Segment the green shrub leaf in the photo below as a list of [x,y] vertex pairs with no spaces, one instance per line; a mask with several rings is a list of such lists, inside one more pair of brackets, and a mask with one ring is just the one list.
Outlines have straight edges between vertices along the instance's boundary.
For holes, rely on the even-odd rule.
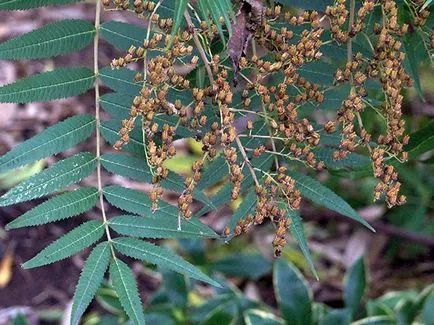
[[[125,145],[121,148],[125,151],[129,152],[138,157],[144,157],[145,153],[144,154],[144,149],[142,137],[142,130],[135,127],[130,133],[129,143]],[[101,123],[100,128],[101,133],[104,138],[109,144],[114,145],[116,141],[120,139],[119,133],[120,127],[121,129],[121,124],[120,120],[111,120]]]
[[81,0],[0,0],[0,10],[25,10],[34,8],[47,6],[52,5],[62,5],[77,2]]
[[301,217],[293,211],[287,209],[289,216],[291,219],[290,231],[292,235],[296,240],[303,254],[307,261],[312,272],[318,281],[319,278],[315,268],[311,254],[305,237],[303,223]]
[[130,47],[132,45],[136,47],[140,47],[143,46],[143,40],[146,38],[147,30],[141,27],[131,24],[118,21],[108,21],[103,23],[100,27],[101,35],[107,42],[116,47],[126,52]]
[[257,279],[267,274],[271,271],[272,266],[271,262],[264,258],[261,254],[253,253],[243,254],[238,253],[226,256],[216,261],[212,264],[212,270],[223,273],[230,276],[239,277],[246,277],[254,279]]
[[21,266],[26,269],[33,268],[53,263],[71,256],[86,248],[94,243],[101,238],[104,232],[104,226],[102,222],[98,220],[92,220],[94,221],[89,221],[75,228],[63,236],[61,237],[45,248],[34,257]]
[[171,37],[167,47],[170,48],[171,45],[173,41],[174,36],[178,33],[179,28],[184,18],[184,13],[187,8],[188,2],[188,0],[178,0],[176,1],[175,2],[175,11],[173,17],[173,26],[172,28]]
[[320,183],[314,179],[306,175],[301,174],[293,171],[287,171],[288,175],[293,178],[296,182],[296,186],[300,191],[303,196],[320,205],[326,207],[331,210],[335,211],[341,214],[349,217],[359,222],[365,226],[372,231],[376,232],[363,218],[359,216],[355,210],[345,201],[339,196],[331,190]]
[[109,219],[109,226],[114,230],[120,234],[134,237],[147,238],[189,238],[193,239],[202,238],[218,238],[219,236],[211,229],[207,226],[198,222],[184,222],[180,231],[178,228],[178,223],[176,218],[170,218],[148,217],[128,215],[123,215]]
[[275,316],[273,313],[257,309],[251,309],[244,313],[244,319],[246,324],[251,325],[277,325],[281,324],[281,325],[285,324],[284,320]]
[[54,164],[51,167],[27,179],[12,189],[0,198],[0,206],[6,206],[34,199],[51,193],[76,183],[91,173],[95,169],[97,160],[95,156],[89,153],[80,153]]
[[92,133],[95,127],[95,117],[88,115],[78,115],[69,118],[46,129],[43,132],[24,142],[15,146],[11,151],[0,157],[0,172],[4,172],[8,170],[13,169],[63,151],[72,147],[88,138]]
[[78,95],[83,93],[90,89],[95,81],[95,77],[92,71],[86,68],[59,68],[55,70],[35,75],[19,80],[14,83],[0,87],[0,102],[5,103],[24,103],[51,100],[65,98]]
[[408,144],[403,149],[409,153],[409,159],[414,159],[418,157],[425,152],[429,151],[434,149],[434,122],[430,122],[426,127],[422,128],[415,132],[410,135],[410,140]]
[[301,325],[308,324],[311,322],[312,314],[312,306],[311,304],[312,294],[309,290],[309,287],[302,275],[294,266],[280,259],[274,264],[273,281],[275,294],[279,309],[288,324]]
[[100,70],[100,77],[102,81],[106,86],[115,91],[121,93],[125,95],[130,95],[134,96],[138,95],[142,87],[142,83],[137,83],[134,79],[136,72],[127,68],[116,69],[112,70],[111,67],[106,67]]
[[103,279],[109,263],[110,257],[110,246],[108,242],[104,242],[99,244],[93,249],[86,262],[82,271],[74,293],[72,310],[71,313],[71,323],[69,324],[75,325],[79,324],[80,319],[83,314],[95,295]]
[[83,48],[92,42],[95,32],[95,26],[84,20],[72,19],[74,20],[64,20],[49,24],[25,34],[0,44],[0,59],[34,59],[47,58],[73,52]]
[[[123,176],[138,181],[152,183],[152,174],[149,167],[145,161],[131,156],[113,153],[102,155],[101,160],[102,164],[105,169],[114,174]],[[181,193],[180,192],[184,191],[184,179],[179,175],[171,171],[169,171],[168,177],[160,181],[160,184],[163,188]],[[207,205],[213,206],[208,197],[202,192],[196,189],[193,194],[194,198]]]
[[228,227],[233,230],[237,223],[240,219],[245,219],[255,209],[257,201],[256,191],[255,188],[252,188],[245,197],[239,206],[232,215],[228,223]]
[[363,258],[359,258],[351,267],[348,272],[346,276],[344,291],[344,295],[345,307],[351,310],[353,317],[360,306],[361,301],[363,297],[366,285],[366,275],[364,262]]
[[213,280],[191,264],[169,250],[152,244],[147,242],[136,239],[122,237],[124,238],[117,238],[113,239],[115,248],[124,255],[149,262],[158,266],[170,269],[177,272],[210,284],[217,287],[221,287],[219,283]]
[[136,281],[132,272],[128,266],[117,258],[114,258],[110,264],[110,275],[112,282],[123,308],[131,320],[136,325],[145,325],[145,317],[143,312],[143,308],[138,291]]
[[91,209],[96,203],[98,196],[98,190],[95,188],[83,188],[79,188],[79,189],[62,194],[52,198],[39,205],[8,224],[5,229],[12,229],[31,226],[40,225],[60,220],[81,214]]
[[[169,222],[173,222],[173,220],[177,220],[179,211],[177,207],[169,204],[163,201],[159,201],[157,210],[153,211],[152,208],[152,204],[147,194],[141,192],[136,190],[130,189],[114,185],[116,186],[111,186],[105,187],[103,191],[105,197],[110,204],[125,211],[147,217],[163,218],[169,220]],[[203,224],[198,220],[194,218],[185,221],[182,217],[182,224],[189,224],[194,225],[197,227],[203,228]]]

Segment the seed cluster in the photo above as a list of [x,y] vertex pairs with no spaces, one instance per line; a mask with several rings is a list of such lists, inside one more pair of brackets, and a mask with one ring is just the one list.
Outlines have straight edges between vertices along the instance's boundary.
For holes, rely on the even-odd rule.
[[[232,185],[231,199],[236,200],[242,194],[243,184],[249,182],[255,186],[256,204],[253,212],[238,222],[234,229],[225,228],[222,234],[239,236],[268,219],[275,226],[274,253],[279,257],[286,244],[286,233],[292,222],[287,211],[300,209],[301,194],[283,162],[289,160],[300,162],[309,167],[323,171],[325,163],[316,159],[314,149],[319,145],[321,128],[302,113],[306,105],[320,105],[324,100],[324,89],[300,75],[304,64],[322,59],[323,36],[327,25],[322,20],[328,19],[333,41],[351,45],[351,40],[366,28],[365,19],[377,6],[381,6],[385,14],[383,24],[374,25],[376,41],[373,45],[373,57],[365,57],[360,53],[351,56],[346,64],[334,73],[335,84],[350,83],[351,90],[337,112],[336,118],[326,123],[322,128],[328,133],[340,133],[340,143],[333,155],[334,160],[343,159],[362,146],[368,148],[372,159],[374,175],[379,181],[374,194],[376,201],[384,192],[388,206],[403,204],[407,198],[399,194],[400,184],[397,173],[387,161],[394,156],[406,161],[407,155],[402,149],[409,139],[404,133],[404,122],[402,118],[402,89],[413,84],[403,67],[404,53],[400,52],[401,44],[399,38],[407,32],[408,26],[398,24],[396,3],[390,0],[365,0],[355,14],[349,12],[346,0],[338,0],[322,15],[315,11],[293,15],[277,6],[262,10],[262,5],[252,0],[242,0],[242,4],[253,3],[256,7],[245,27],[251,38],[262,51],[267,50],[269,55],[247,54],[245,43],[242,49],[232,49],[233,70],[226,65],[227,59],[203,50],[203,44],[211,44],[218,35],[217,24],[223,24],[223,20],[209,24],[202,21],[198,27],[190,26],[172,39],[170,50],[165,49],[171,40],[169,34],[173,22],[169,19],[159,19],[157,3],[149,1],[134,1],[133,7],[126,1],[103,1],[104,5],[114,4],[116,9],[133,11],[141,17],[152,17],[151,22],[161,32],[149,34],[140,47],[131,46],[126,55],[115,59],[111,62],[112,69],[119,69],[133,62],[144,62],[143,72],[135,74],[135,82],[144,85],[131,104],[130,118],[123,121],[115,147],[118,151],[123,145],[128,144],[131,131],[140,124],[143,132],[143,142],[146,160],[152,171],[155,187],[150,193],[153,208],[157,210],[162,191],[158,185],[160,180],[168,177],[165,161],[176,155],[174,144],[179,125],[191,131],[196,140],[201,141],[203,156],[192,164],[192,175],[185,178],[183,191],[178,199],[179,214],[188,220],[193,214],[193,197],[206,163],[221,153],[228,167],[229,179]],[[361,115],[367,107],[365,83],[369,79],[376,79],[381,83],[385,98],[384,103],[379,110],[387,124],[387,133],[378,137],[376,146],[372,147],[373,136],[363,127]],[[193,43],[199,52],[208,69],[209,84],[203,87],[191,86],[189,80],[178,71],[179,62],[196,67],[200,58],[193,54]],[[272,167],[265,171],[254,165],[264,155],[272,155],[276,158]],[[184,103],[172,94],[187,94],[190,103]],[[245,130],[237,124],[246,113]],[[244,82],[235,87],[230,82],[241,77]],[[427,16],[421,11],[418,24],[423,24]],[[148,56],[150,51],[158,52],[157,55]],[[296,35],[290,26],[298,30]]]

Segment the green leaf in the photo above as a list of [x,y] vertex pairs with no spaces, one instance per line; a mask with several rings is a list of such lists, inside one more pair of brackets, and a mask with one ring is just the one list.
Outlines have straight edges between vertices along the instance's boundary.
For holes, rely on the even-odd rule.
[[325,147],[321,147],[319,148],[313,149],[314,154],[317,161],[323,161],[325,165],[328,169],[358,169],[362,168],[369,167],[371,160],[367,157],[360,154],[354,153],[350,153],[346,158],[338,160],[333,160],[333,153],[336,149]]
[[[152,174],[149,167],[145,161],[131,156],[120,154],[110,153],[102,156],[101,159],[102,164],[105,169],[114,174],[123,176],[135,180],[148,183],[152,183]],[[179,175],[170,171],[167,178],[160,181],[160,185],[164,188],[170,190],[180,193],[184,191],[184,179]],[[207,205],[212,205],[212,203],[204,193],[196,189],[193,194],[194,198]]]
[[223,156],[219,156],[211,162],[205,169],[199,182],[196,187],[200,190],[204,190],[214,185],[223,180],[226,175],[228,175],[229,169],[227,165]]
[[[233,187],[233,183],[226,183],[211,199],[212,204],[216,207],[220,207],[230,201],[231,196],[230,194]],[[255,158],[251,160],[253,166],[259,169],[266,170],[272,165],[273,161],[273,155],[262,155],[261,157]],[[254,183],[252,178],[250,174],[247,170],[248,166],[244,166],[243,172],[246,176],[244,180],[241,185],[241,193],[245,193]],[[208,212],[214,210],[206,206],[196,212],[195,217],[201,216]],[[257,170],[256,175],[259,179],[263,176],[261,172]]]
[[81,0],[0,0],[0,10],[23,10],[52,5],[62,5],[77,2]]
[[348,272],[346,276],[344,291],[343,296],[344,294],[345,307],[351,310],[353,317],[358,310],[360,306],[361,301],[363,297],[366,286],[366,274],[364,262],[363,258],[359,258],[351,267]]
[[95,117],[88,115],[78,115],[69,118],[46,129],[39,134],[28,140],[15,146],[11,151],[0,157],[0,172],[4,172],[10,170],[63,151],[72,147],[88,138],[93,132],[95,125]]
[[175,2],[175,10],[173,18],[173,25],[171,35],[171,37],[167,46],[169,49],[173,41],[174,36],[177,35],[180,26],[183,19],[183,16],[188,4],[188,0],[178,0],[176,1]]
[[425,302],[421,313],[421,317],[425,325],[433,325],[434,323],[434,294],[431,294],[426,300]]
[[290,7],[295,7],[310,10],[315,10],[324,12],[327,6],[332,4],[333,3],[328,0],[316,0],[310,1],[296,0],[282,0],[278,1],[285,6]]
[[194,266],[169,250],[166,249],[141,240],[123,237],[124,238],[117,238],[113,239],[114,246],[118,251],[127,256],[152,263],[161,267],[164,267],[185,275],[213,285],[217,287],[221,287],[218,282],[214,281]]
[[141,27],[131,24],[118,21],[108,21],[101,24],[100,29],[102,38],[112,45],[126,52],[131,46],[139,47],[143,46],[143,41],[146,36],[147,30]]
[[303,196],[320,205],[356,220],[375,233],[375,230],[361,217],[357,213],[350,205],[334,192],[309,176],[292,171],[286,173],[296,181],[296,188],[300,191]]
[[27,179],[12,189],[0,198],[0,206],[6,206],[38,198],[56,191],[78,182],[90,174],[96,167],[97,158],[92,154],[88,153],[80,153],[56,163],[47,169]]
[[369,317],[361,319],[355,322],[351,323],[351,325],[394,325],[397,323],[396,322],[392,317],[388,316],[372,316],[374,317]]
[[232,215],[228,223],[228,227],[233,230],[238,221],[238,220],[247,218],[248,215],[255,209],[257,201],[256,191],[255,188],[252,188],[245,197],[239,206],[236,210]]
[[[110,204],[125,211],[147,217],[163,218],[169,222],[173,222],[173,220],[177,220],[179,211],[177,207],[169,204],[163,201],[159,201],[157,210],[153,211],[152,208],[152,204],[147,194],[143,193],[139,191],[118,186],[110,186],[104,188],[103,192],[105,197]],[[188,220],[182,219],[182,225],[188,224],[192,227],[201,228],[203,229],[204,225],[198,220],[194,218]]]
[[89,221],[75,228],[63,236],[61,237],[45,248],[30,260],[23,264],[22,267],[26,269],[33,268],[53,263],[57,261],[62,260],[75,254],[91,245],[101,238],[104,232],[104,224],[98,220],[92,220],[94,221]]
[[111,67],[106,67],[100,70],[100,77],[102,81],[105,85],[111,89],[124,95],[130,95],[134,96],[138,95],[142,87],[142,82],[135,82],[135,79],[134,79],[136,72],[127,68],[113,69],[112,71]]
[[247,325],[274,325],[285,324],[284,320],[275,316],[273,313],[257,309],[251,309],[244,313],[244,320],[246,324]]
[[434,122],[431,122],[425,127],[418,130],[410,135],[410,139],[408,144],[403,149],[409,153],[409,158],[414,159],[418,157],[425,152],[429,151],[434,149]]
[[0,87],[0,103],[24,103],[51,100],[65,98],[78,95],[84,93],[92,87],[95,81],[95,77],[92,71],[86,68],[59,68],[55,70],[35,75],[19,80],[14,83]]
[[344,325],[349,325],[351,321],[351,311],[346,309],[335,309],[330,312],[320,323],[320,325],[337,325],[335,324]]
[[5,229],[14,229],[18,228],[45,224],[56,221],[75,216],[90,210],[95,204],[99,194],[97,188],[80,188],[55,197],[54,197],[37,206],[24,214],[7,225]]
[[412,35],[406,35],[403,39],[403,49],[406,55],[405,57],[404,64],[405,69],[413,80],[414,82],[414,87],[421,100],[424,101],[424,97],[419,76],[418,67],[418,61],[416,56],[415,49],[417,46],[417,42],[419,41],[419,37],[416,36],[416,33],[412,33]]
[[246,277],[254,279],[257,279],[267,274],[271,271],[272,266],[271,262],[266,259],[260,254],[252,254],[239,253],[226,256],[214,262],[211,266],[212,270],[223,273],[229,276],[239,277]]
[[110,260],[110,245],[107,241],[99,244],[93,249],[86,262],[82,271],[74,293],[72,310],[71,313],[71,320],[70,324],[75,325],[79,323],[81,317],[92,300],[102,281]]
[[273,280],[275,294],[279,309],[288,324],[301,325],[310,324],[312,317],[312,294],[309,289],[309,287],[302,275],[293,265],[279,259],[274,265]]
[[117,258],[114,258],[110,264],[110,276],[123,308],[131,320],[136,325],[145,325],[145,318],[142,305],[133,273],[126,264]]
[[[138,157],[144,157],[145,153],[144,154],[144,149],[142,137],[142,132],[141,128],[135,128],[130,132],[130,136],[128,144],[124,145],[122,148],[123,150],[131,153]],[[120,139],[119,132],[121,125],[121,120],[110,120],[105,122],[101,123],[100,128],[101,133],[105,140],[112,145],[114,145],[116,141]]]
[[188,303],[189,285],[189,279],[184,275],[162,267],[161,272],[164,284],[165,291],[168,297],[170,304],[177,308],[186,308]]
[[178,230],[177,218],[168,218],[148,217],[127,215],[123,215],[109,219],[109,226],[118,233],[124,235],[143,238],[189,238],[193,239],[200,238],[218,238],[219,236],[209,227],[199,222],[185,222],[182,226],[181,230]]
[[0,44],[0,59],[11,59],[15,60],[22,59],[33,59],[48,58],[76,51],[85,47],[92,42],[95,32],[95,26],[84,20],[73,19],[71,20],[64,20],[48,24],[39,29],[34,30],[30,32]]
[[317,280],[319,279],[318,275],[315,268],[305,236],[303,224],[302,220],[299,215],[295,213],[287,208],[288,214],[291,219],[290,231],[292,235],[296,240],[303,254],[307,261],[312,272]]
[[116,119],[125,119],[129,118],[130,114],[130,108],[135,96],[131,95],[127,95],[122,93],[111,92],[113,93],[107,93],[100,97],[100,102],[101,106],[104,110],[106,112]]

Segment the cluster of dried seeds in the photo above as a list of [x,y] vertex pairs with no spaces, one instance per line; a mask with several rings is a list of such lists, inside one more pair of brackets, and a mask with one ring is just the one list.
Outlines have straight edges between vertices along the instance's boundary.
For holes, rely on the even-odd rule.
[[[402,148],[409,140],[405,135],[401,109],[402,101],[401,90],[413,83],[403,68],[404,54],[400,52],[401,43],[397,38],[407,32],[408,25],[398,25],[396,3],[390,0],[364,0],[357,12],[348,11],[347,0],[337,0],[333,6],[328,7],[324,16],[315,11],[294,15],[282,11],[281,7],[265,8],[260,0],[243,0],[233,30],[233,36],[228,44],[228,53],[233,62],[234,78],[230,78],[230,68],[225,65],[225,59],[215,55],[205,60],[209,52],[202,48],[203,44],[210,44],[218,34],[217,26],[202,21],[198,27],[192,25],[173,39],[170,50],[147,60],[147,51],[160,50],[169,44],[171,37],[162,35],[169,32],[173,23],[170,19],[159,19],[154,1],[134,1],[133,9],[124,1],[114,0],[117,9],[133,10],[141,16],[152,15],[152,21],[163,33],[145,39],[141,48],[131,47],[126,55],[112,61],[113,70],[134,62],[144,61],[144,74],[136,73],[135,81],[144,85],[132,104],[129,119],[122,122],[119,139],[114,146],[117,150],[129,141],[129,134],[136,124],[137,117],[141,118],[146,158],[154,176],[154,184],[167,177],[168,171],[164,163],[177,153],[173,144],[178,125],[189,128],[202,143],[203,157],[192,164],[193,174],[185,179],[184,190],[178,200],[179,214],[188,219],[193,215],[193,194],[200,179],[206,160],[215,158],[221,151],[227,164],[232,185],[231,199],[235,200],[241,195],[242,184],[249,175],[256,187],[256,205],[253,213],[238,221],[234,229],[225,228],[224,235],[240,235],[268,219],[275,225],[274,252],[276,256],[280,255],[286,243],[285,235],[291,224],[287,209],[296,210],[300,208],[301,196],[294,179],[287,175],[287,168],[279,165],[279,157],[302,162],[307,166],[322,170],[325,164],[315,158],[314,148],[319,145],[321,131],[311,120],[300,116],[300,111],[307,102],[317,106],[324,101],[324,89],[300,75],[300,68],[306,63],[322,59],[322,37],[325,31],[324,18],[328,18],[334,42],[351,44],[351,40],[366,28],[364,20],[376,5],[381,5],[385,13],[384,23],[375,25],[374,30],[378,40],[373,47],[373,58],[364,57],[359,53],[350,56],[346,65],[335,73],[335,83],[350,82],[351,90],[338,111],[336,119],[324,124],[324,130],[329,133],[339,132],[342,141],[333,155],[334,160],[342,159],[362,145],[369,149],[373,163],[374,174],[380,181],[373,196],[378,200],[384,192],[388,206],[405,203],[405,197],[398,194],[400,187],[397,174],[392,165],[386,163],[385,155],[407,157]],[[366,107],[364,83],[369,79],[379,79],[386,97],[381,111],[387,124],[387,134],[379,136],[376,148],[371,148],[371,134],[363,127],[360,115]],[[209,86],[191,88],[188,80],[177,72],[177,59],[189,57],[193,67],[199,63],[199,56],[192,56],[192,39],[208,69]],[[254,167],[251,160],[265,154],[276,156],[274,167],[266,172]],[[169,100],[168,93],[175,90],[188,93],[193,100],[186,106],[179,100]],[[250,40],[270,54],[266,59],[254,53],[246,55]],[[230,84],[231,80],[238,80],[239,74],[243,79],[241,101],[233,103],[237,89]],[[179,122],[175,125],[155,123],[156,115],[177,116]],[[255,117],[246,119],[245,135],[234,122],[245,113],[252,113]],[[257,118],[264,121],[269,135],[258,134],[253,121]],[[163,191],[157,186],[149,193],[155,209]],[[281,27],[283,23],[304,28],[296,37],[290,27]],[[240,137],[255,139],[253,147],[244,147]],[[416,25],[423,25],[428,15],[422,11]],[[259,106],[252,107],[253,98],[259,99]],[[278,78],[271,83],[266,82],[272,77]],[[104,5],[109,6],[111,2],[103,0]],[[198,34],[202,41],[196,42]]]

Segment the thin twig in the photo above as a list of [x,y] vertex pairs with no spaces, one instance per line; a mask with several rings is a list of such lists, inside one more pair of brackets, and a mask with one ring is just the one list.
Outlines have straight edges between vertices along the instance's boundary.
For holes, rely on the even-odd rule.
[[208,76],[209,81],[210,79],[211,86],[213,86],[214,82],[212,71],[210,67],[210,65],[204,50],[201,43],[199,39],[194,25],[188,12],[188,10],[184,11],[184,16],[190,29],[192,30],[193,34],[193,40],[200,54],[201,58],[204,63],[205,68]]
[[243,146],[238,136],[235,139],[235,140],[243,158],[247,166],[250,171],[252,177],[254,181],[256,186],[259,187],[259,182],[256,176],[256,174],[245,151]]

